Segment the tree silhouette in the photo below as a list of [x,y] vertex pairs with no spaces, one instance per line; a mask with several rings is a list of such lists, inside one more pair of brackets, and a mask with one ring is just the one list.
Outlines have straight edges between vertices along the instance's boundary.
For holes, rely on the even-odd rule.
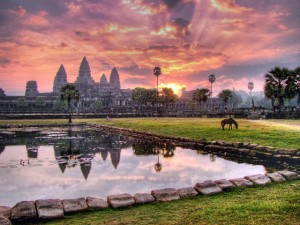
[[229,100],[229,99],[233,97],[233,91],[232,91],[228,89],[225,89],[221,91],[218,95],[218,97],[222,99],[224,102],[226,106],[227,104]]
[[40,108],[45,106],[46,104],[45,98],[43,96],[39,96],[35,99],[35,103],[36,107]]
[[285,97],[288,101],[289,102],[289,106],[291,106],[291,99],[293,99],[297,94],[297,88],[296,75],[295,71],[290,71],[290,73],[287,78],[285,82],[285,87],[284,89]]
[[211,93],[209,89],[205,88],[201,88],[203,89],[196,89],[196,90],[193,95],[193,100],[199,103],[200,105],[203,101],[204,104],[208,99],[208,97],[209,97]]
[[60,99],[62,101],[67,101],[67,106],[69,114],[69,123],[72,123],[71,110],[71,102],[73,101],[78,102],[80,98],[80,95],[78,90],[76,90],[76,86],[73,84],[67,84],[61,88]]
[[163,105],[167,105],[167,106],[172,103],[177,102],[175,101],[179,98],[178,97],[174,92],[172,88],[162,88],[160,99],[160,101]]
[[28,107],[27,106],[27,102],[25,97],[20,97],[19,99],[18,97],[17,103],[17,107],[22,108]]
[[275,106],[275,102],[277,103],[276,106],[281,108],[284,104],[284,100],[287,96],[286,97],[285,89],[286,83],[288,78],[291,74],[290,70],[287,68],[274,67],[276,68],[271,69],[265,76],[266,80],[265,89],[265,94],[267,98],[271,99],[273,108]]
[[134,101],[140,105],[148,106],[147,105],[149,104],[153,106],[156,100],[157,95],[157,91],[154,89],[147,89],[138,87],[134,89],[133,89],[132,93],[132,97],[133,101]]

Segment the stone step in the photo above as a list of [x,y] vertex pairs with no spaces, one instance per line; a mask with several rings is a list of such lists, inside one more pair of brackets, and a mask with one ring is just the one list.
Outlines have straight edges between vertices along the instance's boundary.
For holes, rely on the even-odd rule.
[[63,206],[61,200],[57,199],[47,199],[45,200],[37,200],[35,203],[38,215],[38,217],[42,219],[46,219],[59,218],[64,217],[64,213]]
[[244,178],[238,178],[236,179],[230,179],[229,181],[233,183],[235,186],[240,187],[249,187],[253,186],[253,183],[250,181]]
[[62,200],[62,202],[65,214],[66,213],[72,213],[77,212],[84,211],[88,209],[88,206],[86,202],[85,198],[79,198],[77,199],[66,199]]
[[229,181],[225,179],[223,179],[214,181],[222,190],[229,190],[235,187],[236,186]]
[[35,205],[33,201],[24,201],[17,203],[12,209],[11,215],[11,219],[14,220],[21,221],[29,219],[32,219],[37,217],[37,213]]
[[155,199],[159,202],[164,202],[176,200],[180,198],[179,194],[177,193],[176,189],[172,188],[164,188],[166,189],[153,190],[151,193],[151,195],[155,197]]
[[192,187],[185,187],[187,188],[183,188],[177,189],[177,191],[180,197],[182,198],[186,197],[190,197],[198,195],[198,192]]
[[269,178],[270,176],[270,179],[274,182],[282,182],[287,180],[280,174],[276,172],[272,173],[268,173],[266,174]]
[[107,197],[107,200],[111,207],[114,208],[118,208],[131,206],[135,204],[135,201],[133,197],[129,194],[125,193],[126,194],[111,195]]
[[292,180],[300,178],[300,175],[297,173],[292,171],[288,171],[284,170],[285,171],[277,171],[278,173],[282,175],[285,179],[290,180]]
[[265,185],[272,182],[270,178],[268,176],[259,174],[258,175],[246,176],[245,175],[245,179],[247,179],[251,181],[253,183],[257,185]]
[[155,202],[155,199],[151,194],[147,193],[138,193],[133,196],[134,199],[136,204],[142,204]]
[[87,203],[89,209],[101,209],[108,208],[109,206],[108,202],[102,199],[98,198],[91,197],[87,197],[86,199],[86,203]]
[[197,191],[201,194],[205,195],[209,195],[216,194],[222,192],[222,190],[217,184],[210,180],[208,180],[206,181],[201,183],[197,183],[194,187],[196,190]]

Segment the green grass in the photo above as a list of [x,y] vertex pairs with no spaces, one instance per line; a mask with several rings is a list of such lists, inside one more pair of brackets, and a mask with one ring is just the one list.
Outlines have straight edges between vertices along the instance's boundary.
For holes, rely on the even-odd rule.
[[275,183],[265,186],[243,189],[236,189],[232,191],[212,196],[201,196],[165,203],[157,203],[137,206],[119,210],[114,210],[110,209],[99,211],[86,212],[70,215],[63,219],[52,221],[46,224],[56,225],[71,224],[75,225],[84,224],[94,225],[95,224],[159,224],[163,225],[178,224],[254,224],[268,224],[273,225],[296,224],[300,224],[300,180],[283,183]]
[[[239,125],[239,129],[230,131],[227,129],[223,131],[220,125],[221,118],[206,119],[208,118],[123,118],[119,119],[113,119],[110,121],[103,119],[75,119],[73,123],[87,122],[96,124],[100,124],[118,127],[134,129],[134,130],[143,131],[170,136],[179,137],[191,138],[195,140],[206,140],[208,141],[221,140],[229,142],[248,142],[266,146],[282,148],[299,149],[300,131],[300,120],[271,120],[253,121],[242,119],[237,119]],[[8,120],[0,120],[0,125],[32,125],[41,124],[45,125],[50,123],[63,124],[67,123],[66,119],[54,120],[16,120],[12,121]]]
[[[209,141],[220,140],[231,142],[248,142],[266,146],[270,146],[274,147],[283,148],[299,149],[300,131],[300,126],[292,125],[288,124],[286,120],[272,121],[270,123],[266,120],[262,121],[251,121],[243,119],[237,119],[239,125],[239,129],[230,131],[228,129],[222,130],[220,123],[221,119],[193,118],[140,118],[136,119],[128,118],[126,119],[112,119],[111,121],[99,120],[93,120],[93,123],[96,123],[125,128],[129,128],[137,130],[177,137],[191,138],[197,140],[205,140]],[[300,124],[300,120],[293,122],[296,123]]]

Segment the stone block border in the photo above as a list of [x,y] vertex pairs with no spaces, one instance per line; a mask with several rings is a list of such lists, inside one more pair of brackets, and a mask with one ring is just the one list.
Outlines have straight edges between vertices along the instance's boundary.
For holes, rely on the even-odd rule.
[[274,182],[283,182],[283,181],[299,179],[300,175],[296,172],[287,170],[264,174],[266,175],[258,174],[237,179],[227,180],[223,179],[215,181],[209,180],[201,183],[197,183],[194,187],[181,188],[181,189],[168,188],[151,191],[151,194],[147,193],[138,193],[133,196],[127,193],[107,196],[107,201],[102,199],[90,197],[85,198],[58,200],[60,199],[49,199],[33,201],[23,201],[18,203],[12,208],[4,206],[0,206],[0,224],[10,225],[11,224],[10,220],[15,221],[23,221],[32,219],[39,220],[58,218],[63,218],[64,214],[73,213],[94,209],[119,208],[129,207],[140,204],[171,201],[186,197],[190,197],[198,195],[210,195],[219,194],[235,187],[250,187],[254,185],[265,185]]

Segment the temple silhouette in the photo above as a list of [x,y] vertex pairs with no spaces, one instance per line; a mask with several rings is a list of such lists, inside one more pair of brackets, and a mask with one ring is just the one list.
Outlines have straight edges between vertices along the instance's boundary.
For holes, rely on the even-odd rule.
[[[75,84],[80,93],[80,100],[78,104],[78,108],[89,108],[96,102],[100,102],[104,106],[113,107],[124,106],[128,106],[132,104],[132,100],[131,96],[132,92],[130,89],[121,89],[120,74],[115,66],[111,71],[109,78],[109,81],[104,72],[98,82],[93,79],[89,63],[86,57],[84,56],[80,64],[77,79],[73,84]],[[6,96],[5,91],[0,87],[0,105],[5,109],[18,109],[18,100],[22,97],[26,97],[26,108],[32,108],[36,107],[36,98],[40,96],[45,99],[45,104],[44,108],[53,109],[55,105],[59,100],[59,94],[62,87],[69,83],[68,80],[68,76],[63,63],[59,68],[54,78],[52,92],[44,93],[39,92],[37,81],[33,80],[27,81],[26,85],[25,96]]]

